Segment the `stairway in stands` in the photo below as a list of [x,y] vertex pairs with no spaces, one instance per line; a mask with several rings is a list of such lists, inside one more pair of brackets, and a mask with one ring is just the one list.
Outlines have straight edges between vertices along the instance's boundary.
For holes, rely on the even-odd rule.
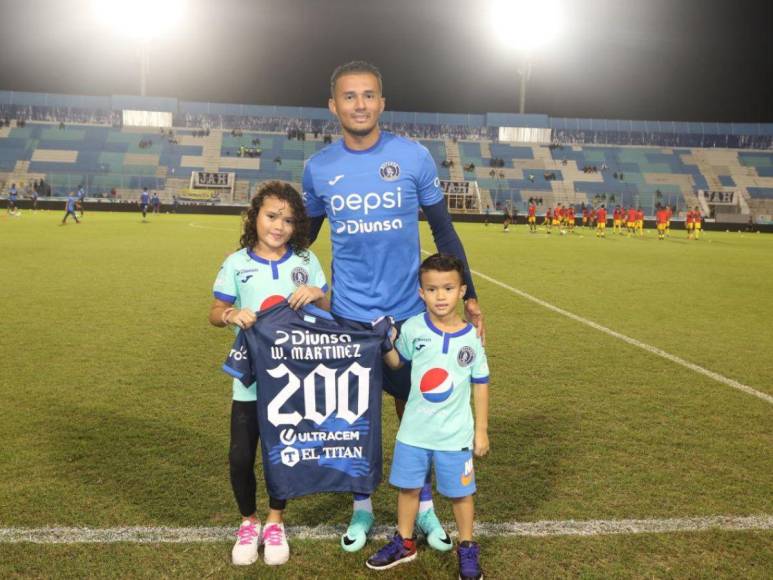
[[210,172],[218,172],[220,168],[221,151],[223,139],[222,140],[223,130],[216,129],[211,131],[209,136],[203,138],[202,156],[204,163],[204,170]]
[[457,142],[449,138],[445,138],[445,144],[447,159],[454,163],[449,169],[450,178],[454,181],[461,181],[465,180],[460,152]]

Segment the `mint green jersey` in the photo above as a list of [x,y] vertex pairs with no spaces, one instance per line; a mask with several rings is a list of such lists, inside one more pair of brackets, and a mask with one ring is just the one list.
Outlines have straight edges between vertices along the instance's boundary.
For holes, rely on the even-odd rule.
[[[309,250],[307,257],[301,257],[289,250],[280,260],[272,261],[261,258],[248,249],[242,249],[228,256],[221,267],[213,287],[214,297],[222,301],[233,304],[234,308],[246,308],[256,311],[263,310],[290,296],[300,286],[304,285],[321,288],[325,293],[328,289],[324,273],[316,256]],[[256,401],[256,383],[245,388],[240,381],[233,379],[233,399],[237,401]],[[234,328],[234,332],[238,334],[238,328]]]
[[461,330],[454,333],[444,333],[432,323],[427,312],[410,318],[403,324],[395,346],[402,360],[411,362],[411,389],[396,440],[406,444],[431,450],[452,451],[472,448],[474,435],[474,422],[470,400],[472,383],[489,383],[489,371],[485,351],[472,325],[468,324]]

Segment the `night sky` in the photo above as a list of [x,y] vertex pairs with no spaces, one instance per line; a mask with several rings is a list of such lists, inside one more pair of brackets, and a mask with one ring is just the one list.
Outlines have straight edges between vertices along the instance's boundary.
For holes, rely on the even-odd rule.
[[[517,112],[518,85],[516,57],[493,35],[484,0],[188,0],[188,16],[179,29],[153,41],[148,94],[190,100],[273,105],[326,106],[329,74],[336,65],[352,59],[369,59],[382,69],[388,110],[470,113]],[[745,0],[713,2],[705,0],[564,0],[566,23],[562,37],[534,57],[534,69],[527,96],[526,111],[560,117],[702,121],[773,122],[773,1]],[[136,45],[92,19],[88,0],[0,0],[0,89],[75,94],[102,95],[139,93],[139,60]],[[535,21],[526,26],[550,26]]]

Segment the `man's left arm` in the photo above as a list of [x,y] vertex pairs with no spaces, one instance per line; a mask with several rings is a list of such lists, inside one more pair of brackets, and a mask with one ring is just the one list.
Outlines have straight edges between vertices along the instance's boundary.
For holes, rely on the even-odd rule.
[[479,305],[469,266],[463,246],[454,228],[443,197],[440,202],[426,206],[421,206],[430,226],[434,241],[439,252],[454,255],[464,263],[464,282],[467,289],[464,299],[466,319],[476,327],[477,333],[483,343],[485,340],[485,329],[483,319],[483,314]]

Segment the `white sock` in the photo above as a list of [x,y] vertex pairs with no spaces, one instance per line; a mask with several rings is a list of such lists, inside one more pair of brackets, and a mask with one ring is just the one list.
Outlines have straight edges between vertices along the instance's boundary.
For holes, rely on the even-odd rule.
[[362,500],[353,500],[353,511],[360,510],[366,511],[372,513],[373,509],[371,499],[370,497]]
[[433,500],[429,499],[430,500],[420,501],[419,508],[419,513],[421,513],[425,511],[434,507]]

